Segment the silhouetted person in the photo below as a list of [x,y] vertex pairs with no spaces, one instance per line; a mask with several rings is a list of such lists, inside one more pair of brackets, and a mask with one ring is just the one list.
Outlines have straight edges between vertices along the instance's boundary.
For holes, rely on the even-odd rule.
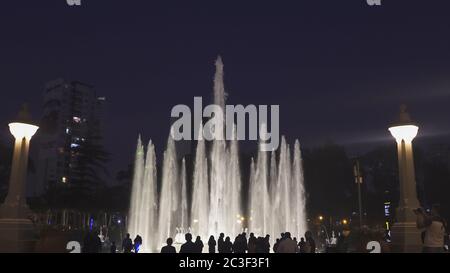
[[277,248],[278,253],[296,253],[297,251],[297,243],[292,239],[291,238],[291,234],[288,232],[285,233],[285,238],[279,243],[278,250]]
[[140,247],[142,244],[142,237],[139,235],[138,234],[134,240],[134,252],[137,253],[139,252]]
[[110,253],[116,253],[117,252],[117,248],[115,242],[113,241],[110,247]]
[[200,236],[197,236],[196,239],[195,243],[196,249],[196,253],[202,253],[204,245],[202,241]]
[[241,234],[240,234],[237,236],[233,245],[233,249],[234,253],[245,253],[248,248],[247,240],[246,238],[246,234],[245,232]]
[[186,243],[183,244],[180,249],[180,253],[196,253],[197,251],[196,246],[192,241],[192,236],[190,233],[186,233],[185,236]]
[[224,253],[224,233],[220,233],[220,235],[217,243],[218,247],[218,252],[220,253]]
[[243,242],[247,240],[246,239],[243,234],[239,234],[235,239],[234,243],[233,244],[233,252],[236,253],[245,253],[246,245],[246,241],[245,243]]
[[298,244],[299,253],[306,253],[306,243],[304,238],[302,237],[300,240],[300,242]]
[[258,252],[256,251],[257,247],[257,241],[258,241],[256,237],[255,238],[254,233],[250,233],[250,236],[248,242],[248,253],[254,253]]
[[[265,238],[261,237],[257,237],[255,241],[255,251],[254,253],[264,253],[264,248]],[[249,245],[248,243],[249,249],[249,253],[252,253],[254,252],[250,252],[251,247],[250,238],[249,239]]]
[[311,231],[307,231],[305,234],[305,240],[307,244],[307,249],[309,249],[308,253],[315,253],[316,251],[316,245],[314,240],[312,236],[312,232]]
[[227,236],[225,239],[224,243],[223,244],[223,250],[222,248],[223,252],[221,253],[232,253],[233,251],[233,244],[230,239],[231,238]]
[[270,253],[270,235],[266,235],[266,237],[264,239],[264,252],[262,253]]
[[273,249],[274,253],[278,253],[278,247],[280,243],[280,239],[278,238],[277,238],[275,243],[273,247]]
[[445,251],[444,246],[445,245],[446,227],[447,226],[446,222],[440,215],[439,209],[440,209],[439,205],[433,205],[430,213],[426,214],[418,212],[416,212],[418,218],[417,221],[417,227],[425,230],[425,234],[423,238],[423,253],[442,253]]
[[216,251],[216,242],[214,236],[210,236],[208,243],[209,254],[210,253],[215,253]]
[[248,249],[248,244],[247,239],[245,231],[243,234],[242,232],[242,243],[243,253],[245,253]]
[[168,238],[166,242],[167,244],[167,245],[163,247],[162,246],[161,253],[166,253],[164,254],[171,253],[176,253],[176,251],[175,247],[172,246],[173,242],[173,239],[172,238]]
[[130,235],[131,234],[127,233],[125,238],[124,239],[122,243],[122,249],[124,253],[131,253],[133,247],[133,243],[130,237]]

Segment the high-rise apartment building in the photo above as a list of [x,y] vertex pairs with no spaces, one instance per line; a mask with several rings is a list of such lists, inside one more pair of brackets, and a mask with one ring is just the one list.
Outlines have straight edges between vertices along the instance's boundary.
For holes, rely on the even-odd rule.
[[59,79],[47,83],[45,87],[43,113],[39,135],[39,151],[38,160],[36,194],[41,194],[52,187],[89,187],[95,185],[85,185],[92,177],[90,172],[94,171],[92,166],[87,166],[94,155],[102,146],[102,140],[104,108],[106,101],[105,97],[98,97],[92,86],[78,81],[67,81]]

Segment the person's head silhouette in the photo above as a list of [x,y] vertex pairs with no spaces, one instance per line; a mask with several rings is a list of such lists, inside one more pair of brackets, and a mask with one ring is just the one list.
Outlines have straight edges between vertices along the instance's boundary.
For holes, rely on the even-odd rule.
[[185,239],[187,242],[191,242],[192,240],[192,235],[190,233],[186,233],[188,234],[185,234]]
[[172,238],[168,238],[166,242],[168,246],[171,246],[173,243],[173,239]]

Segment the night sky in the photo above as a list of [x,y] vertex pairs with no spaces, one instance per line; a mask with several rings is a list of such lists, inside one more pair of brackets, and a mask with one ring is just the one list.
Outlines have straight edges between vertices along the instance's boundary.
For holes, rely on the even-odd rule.
[[11,142],[6,125],[15,115],[23,102],[27,101],[34,116],[38,119],[42,112],[43,91],[45,82],[61,77],[93,84],[98,96],[106,96],[108,100],[108,123],[106,146],[112,153],[112,167],[122,169],[132,160],[137,136],[140,132],[146,140],[152,137],[160,155],[169,131],[170,109],[178,103],[192,105],[194,96],[203,96],[205,104],[211,99],[215,57],[222,55],[225,65],[225,82],[230,104],[280,104],[281,133],[287,135],[289,139],[298,138],[306,148],[329,141],[348,146],[350,153],[357,153],[391,140],[386,127],[396,118],[400,103],[406,103],[413,117],[421,124],[420,137],[435,136],[445,138],[450,133],[450,1],[420,1],[382,0],[382,7],[369,7],[365,0],[251,1],[214,0],[204,1],[168,1],[82,0],[82,7],[69,7],[64,0],[41,1],[2,1],[0,8],[0,111],[1,141]]

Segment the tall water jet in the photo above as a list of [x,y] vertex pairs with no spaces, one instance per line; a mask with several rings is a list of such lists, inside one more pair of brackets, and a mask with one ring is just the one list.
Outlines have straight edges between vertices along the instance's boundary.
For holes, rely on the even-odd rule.
[[292,200],[294,205],[295,221],[295,228],[292,232],[299,238],[303,236],[307,229],[306,218],[306,207],[304,185],[303,167],[300,147],[300,143],[296,139],[294,147],[294,156],[292,168],[292,172],[293,178],[292,177],[293,188],[292,193],[293,195]]
[[139,222],[138,234],[145,238],[141,247],[141,252],[150,252],[158,247],[155,240],[150,239],[153,238],[157,228],[156,224],[157,216],[157,186],[156,159],[155,148],[152,142],[149,141],[145,163],[145,168],[143,180],[143,186],[141,196],[141,204],[139,213],[140,217]]
[[159,205],[158,236],[158,243],[162,244],[167,238],[171,237],[173,238],[180,223],[179,214],[178,216],[179,208],[180,188],[178,184],[178,167],[175,147],[175,143],[170,134],[167,143],[167,147],[164,154],[161,189]]
[[[249,232],[253,232],[252,228],[256,229],[260,228],[251,223],[254,221],[259,222],[256,217],[255,220],[253,216],[253,215],[258,213],[260,209],[260,207],[256,207],[252,205],[253,195],[255,195],[252,190],[250,190],[249,197],[249,228],[250,226]],[[251,159],[249,176],[249,180],[250,188],[252,188],[252,185],[256,183],[256,168],[254,158],[252,157]]]
[[206,153],[205,141],[200,137],[197,146],[195,156],[194,170],[193,181],[192,196],[191,217],[191,224],[190,226],[195,234],[205,238],[209,235],[209,231],[208,227],[209,223],[208,219],[209,215],[209,201],[208,178],[208,169]]
[[181,171],[180,175],[181,187],[181,221],[180,228],[184,229],[185,231],[188,227],[188,205],[187,190],[187,186],[186,167],[185,158],[183,158],[182,161]]
[[241,188],[241,177],[238,144],[236,133],[236,129],[234,126],[233,131],[233,140],[231,140],[230,146],[227,152],[228,161],[227,170],[227,178],[226,191],[225,193],[228,198],[226,216],[223,220],[228,222],[228,227],[225,231],[231,234],[236,234],[242,231],[242,222],[236,221],[234,218],[235,215],[243,215],[242,209],[241,202],[242,204],[241,195],[242,197]]
[[[269,177],[267,156],[267,152],[259,149],[254,177],[251,181],[250,188],[250,194],[251,220],[249,225],[250,231],[255,233],[255,235],[260,236],[264,236],[270,232],[271,228],[271,223],[269,222],[272,214],[270,201],[269,197],[268,186]],[[261,146],[264,143],[260,143]]]
[[140,135],[138,138],[136,151],[134,163],[134,169],[132,186],[129,211],[127,225],[128,231],[132,236],[136,236],[139,231],[139,218],[140,207],[142,203],[141,192],[142,192],[144,171],[144,147],[142,144],[142,142]]
[[287,143],[286,156],[286,163],[285,168],[281,169],[280,172],[284,172],[286,173],[284,185],[285,193],[285,197],[282,201],[284,202],[285,212],[284,210],[285,215],[285,219],[286,225],[285,231],[292,231],[293,229],[295,219],[294,218],[292,212],[295,208],[292,203],[292,172],[291,168],[292,166],[290,145],[288,144]]
[[292,205],[290,201],[291,189],[291,176],[290,167],[291,167],[289,146],[286,142],[284,136],[283,136],[282,140],[280,156],[279,169],[278,175],[279,182],[278,182],[281,187],[281,191],[280,195],[281,195],[280,203],[282,210],[282,216],[283,228],[286,232],[290,228],[292,219],[291,210]]
[[276,151],[272,151],[271,153],[270,166],[270,175],[269,194],[271,206],[270,231],[269,235],[272,235],[272,240],[274,240],[274,236],[278,235],[275,232],[275,224],[276,226],[278,220],[275,216],[279,213],[277,213],[276,209],[280,207],[276,205],[281,201],[277,199],[277,193],[278,187],[277,189],[278,174],[277,170]]
[[134,169],[134,174],[132,188],[132,194],[128,222],[128,232],[132,237],[139,235],[148,240],[144,240],[140,250],[142,252],[150,252],[156,248],[155,240],[151,240],[156,232],[157,203],[156,172],[156,158],[154,146],[150,140],[147,150],[147,154],[144,159],[144,147],[142,144],[141,138],[139,136],[137,147]]
[[[217,236],[222,230],[229,231],[233,229],[230,218],[232,216],[227,214],[227,208],[230,204],[224,199],[229,197],[226,196],[227,180],[227,162],[226,143],[224,140],[224,116],[220,117],[215,117],[215,124],[212,132],[214,136],[210,158],[211,165],[210,170],[210,198],[209,221],[209,234]],[[214,104],[221,107],[223,113],[225,109],[225,93],[223,77],[223,64],[221,59],[219,56],[216,62],[216,71],[214,79]]]

